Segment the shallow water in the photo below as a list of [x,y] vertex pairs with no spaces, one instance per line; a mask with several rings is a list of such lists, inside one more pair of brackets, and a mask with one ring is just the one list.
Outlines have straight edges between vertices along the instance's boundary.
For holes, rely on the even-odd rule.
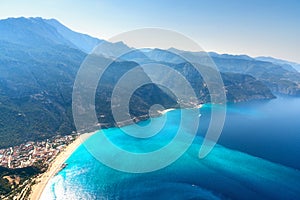
[[[300,175],[298,159],[300,155],[300,126],[298,122],[300,115],[300,100],[291,98],[282,98],[270,101],[228,105],[225,127],[218,144],[206,158],[198,159],[199,148],[202,143],[202,138],[209,122],[209,116],[210,104],[203,107],[198,135],[189,149],[183,156],[171,165],[165,168],[154,172],[139,174],[124,173],[110,168],[102,164],[93,157],[82,144],[67,161],[68,166],[51,179],[42,195],[42,199],[181,199],[300,199]],[[155,150],[167,144],[174,136],[174,132],[177,128],[181,113],[179,109],[166,114],[167,122],[163,130],[156,136],[150,140],[142,140],[130,137],[117,128],[102,130],[88,139],[86,143],[96,143],[99,136],[104,133],[112,142],[122,148],[134,152],[146,152]],[[95,144],[94,148],[101,148]],[[154,120],[162,120],[161,117]]]

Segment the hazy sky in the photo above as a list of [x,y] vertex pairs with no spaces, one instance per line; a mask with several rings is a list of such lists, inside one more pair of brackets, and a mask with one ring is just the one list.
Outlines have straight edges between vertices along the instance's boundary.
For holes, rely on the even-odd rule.
[[173,30],[181,33],[195,40],[205,51],[215,51],[219,53],[242,54],[247,54],[251,56],[259,56],[264,55],[300,62],[300,1],[296,0],[185,0],[105,0],[107,1],[98,0],[0,0],[0,18],[16,17],[23,16],[27,17],[36,16],[40,16],[44,18],[55,18],[70,28],[77,31],[95,36],[99,38],[106,39],[122,32],[139,28],[152,27],[158,27]]

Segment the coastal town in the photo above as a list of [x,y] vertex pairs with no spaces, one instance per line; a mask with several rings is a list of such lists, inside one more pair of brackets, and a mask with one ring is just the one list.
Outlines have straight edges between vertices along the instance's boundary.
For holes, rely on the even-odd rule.
[[[56,136],[50,139],[43,141],[30,141],[20,145],[4,149],[0,149],[0,168],[2,168],[0,180],[2,184],[0,194],[0,199],[7,200],[11,199],[16,200],[31,199],[28,195],[36,195],[32,193],[32,186],[38,187],[35,191],[39,197],[40,194],[39,187],[43,188],[45,185],[42,180],[51,173],[57,173],[61,168],[65,166],[64,161],[70,154],[81,142],[79,138],[79,134],[73,133],[72,135],[60,136]],[[5,184],[9,192],[4,193]],[[22,175],[17,173],[18,172],[22,173]],[[58,163],[54,164],[56,160]],[[68,152],[65,151],[69,148]],[[35,185],[39,182],[38,186]],[[70,152],[70,147],[72,148]]]
[[26,143],[16,146],[0,150],[0,166],[12,169],[28,167],[34,165],[35,163],[39,163],[44,166],[46,163],[50,163],[64,148],[75,140],[78,135],[74,134],[72,135],[62,136],[58,136],[51,139],[47,139],[46,141],[35,141],[37,142],[30,141]]

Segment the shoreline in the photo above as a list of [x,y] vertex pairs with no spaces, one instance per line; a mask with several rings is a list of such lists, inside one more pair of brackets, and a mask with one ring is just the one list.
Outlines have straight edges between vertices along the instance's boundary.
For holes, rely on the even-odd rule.
[[157,112],[163,115],[166,114],[166,113],[171,111],[176,109],[174,108],[168,108],[170,109],[161,110],[163,111],[159,111]]
[[[169,108],[167,109],[158,111],[159,114],[163,115],[171,111],[178,109],[181,109],[179,108]],[[186,109],[198,109],[202,108],[203,104],[199,104],[197,105],[193,106],[195,107],[187,108],[183,108]]]
[[56,156],[48,168],[46,172],[43,173],[34,179],[35,183],[31,186],[31,193],[30,193],[28,198],[31,200],[39,200],[46,186],[52,177],[56,175],[61,169],[61,167],[65,162],[78,147],[88,138],[96,132],[93,132],[89,133],[84,133],[80,135],[70,144],[62,151]]
[[[54,159],[50,165],[46,172],[43,173],[36,178],[35,177],[35,182],[31,187],[31,192],[29,195],[29,199],[32,200],[39,200],[44,190],[51,178],[55,176],[58,172],[62,170],[62,166],[65,162],[78,147],[87,139],[95,133],[98,131],[94,131],[94,132],[85,133],[81,134],[70,144],[61,152]],[[176,108],[170,108],[157,112],[161,115],[163,115],[171,111],[176,110]],[[204,105],[200,104],[192,108],[200,108]]]

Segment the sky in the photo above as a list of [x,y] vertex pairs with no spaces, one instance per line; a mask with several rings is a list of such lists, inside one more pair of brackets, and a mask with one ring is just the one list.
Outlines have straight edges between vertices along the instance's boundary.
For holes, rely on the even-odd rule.
[[296,0],[179,0],[84,0],[0,0],[0,19],[4,19],[10,17],[32,17],[55,18],[73,30],[84,33],[103,39],[108,39],[123,32],[130,31],[136,29],[153,27],[171,30],[178,32],[194,40],[206,51],[212,51],[220,53],[237,54],[246,54],[252,56],[270,56],[300,63],[300,1]]

